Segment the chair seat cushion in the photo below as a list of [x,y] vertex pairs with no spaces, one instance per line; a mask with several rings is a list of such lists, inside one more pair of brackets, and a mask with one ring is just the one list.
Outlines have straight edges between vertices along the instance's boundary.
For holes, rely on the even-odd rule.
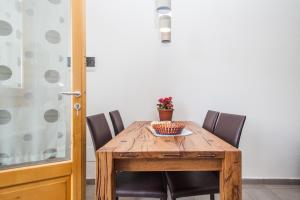
[[119,197],[147,197],[162,198],[166,198],[167,196],[167,187],[165,179],[163,173],[159,172],[121,172],[117,174],[116,187],[116,195]]
[[171,195],[176,198],[179,197],[190,196],[201,195],[218,193],[219,191],[219,177],[218,173],[214,172],[166,172],[167,180],[170,187]]

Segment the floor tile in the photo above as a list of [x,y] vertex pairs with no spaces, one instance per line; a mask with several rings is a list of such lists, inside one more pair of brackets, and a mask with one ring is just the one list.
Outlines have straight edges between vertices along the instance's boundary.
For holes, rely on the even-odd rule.
[[300,186],[281,185],[280,185],[269,185],[265,187],[269,189],[283,200],[300,200]]
[[86,188],[86,200],[95,200],[95,186],[93,185],[87,185]]
[[246,185],[248,186],[244,186],[244,187],[251,199],[256,200],[282,200],[274,193],[264,185]]

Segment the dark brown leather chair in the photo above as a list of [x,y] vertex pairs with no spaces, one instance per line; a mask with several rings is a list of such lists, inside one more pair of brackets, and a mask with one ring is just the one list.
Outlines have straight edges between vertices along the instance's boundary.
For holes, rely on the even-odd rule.
[[[116,174],[116,197],[140,197],[159,198],[162,200],[167,200],[167,186],[164,174],[159,172],[158,173],[154,172],[121,172]],[[110,129],[104,114],[98,114],[96,115],[87,117],[87,122],[92,138],[94,145],[95,151],[103,146],[112,139],[112,137]]]
[[112,139],[112,137],[110,129],[104,114],[98,114],[96,115],[95,115],[87,117],[87,123],[91,134],[94,147],[95,151],[96,151],[103,146]]
[[237,148],[239,147],[239,144],[240,138],[243,128],[246,118],[246,116],[231,114],[225,113],[221,113],[218,119],[215,127],[214,134],[223,140]]
[[109,112],[109,113],[112,123],[115,135],[117,135],[122,131],[124,130],[124,125],[120,114],[118,110],[113,111]]
[[204,120],[203,125],[202,127],[212,133],[213,133],[215,127],[219,114],[219,112],[210,110],[209,109]]
[[[177,198],[190,196],[203,195],[210,195],[210,199],[214,200],[214,194],[219,192],[219,173],[215,172],[166,172],[167,179],[171,194],[172,200],[174,200]],[[238,148],[240,138],[246,117],[247,116],[235,115],[231,114],[221,113],[217,121],[214,132],[216,136],[217,136],[234,146]]]

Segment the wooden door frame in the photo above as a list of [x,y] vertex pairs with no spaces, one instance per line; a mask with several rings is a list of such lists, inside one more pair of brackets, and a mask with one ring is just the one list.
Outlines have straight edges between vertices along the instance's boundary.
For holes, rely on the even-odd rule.
[[[86,174],[86,56],[85,13],[85,0],[72,0],[72,48],[73,78],[73,91],[81,91],[81,98],[73,98],[74,103],[79,103],[82,105],[78,117],[73,109],[73,116],[75,124],[72,125],[73,137],[73,147],[77,147],[72,150],[73,169],[72,176],[72,200],[85,200]],[[75,123],[78,119],[82,123]]]
[[85,39],[85,0],[71,0],[72,38],[72,91],[81,91],[81,95],[79,98],[73,97],[72,100],[72,105],[75,103],[79,103],[82,105],[77,117],[76,111],[72,110],[72,120],[71,131],[72,135],[71,142],[72,151],[71,156],[71,160],[67,161],[45,164],[17,168],[4,170],[0,170],[0,190],[8,190],[11,188],[16,186],[21,187],[32,183],[36,183],[48,180],[52,180],[63,177],[71,180],[71,197],[67,196],[73,200],[85,200],[86,170],[86,59],[85,52],[86,54]]

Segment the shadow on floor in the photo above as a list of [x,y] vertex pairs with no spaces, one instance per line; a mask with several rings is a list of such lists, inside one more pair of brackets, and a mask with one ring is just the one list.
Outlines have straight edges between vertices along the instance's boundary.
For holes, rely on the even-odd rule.
[[[243,200],[300,200],[300,185],[253,185],[247,184],[249,185],[243,185]],[[87,185],[86,192],[86,200],[95,200],[95,186],[93,185]],[[193,197],[190,197],[180,198],[180,200],[209,200],[209,196],[197,196]],[[159,199],[141,198],[120,198],[120,200],[157,200]],[[216,195],[216,200],[219,200],[219,195]],[[167,199],[170,200],[170,197]]]

